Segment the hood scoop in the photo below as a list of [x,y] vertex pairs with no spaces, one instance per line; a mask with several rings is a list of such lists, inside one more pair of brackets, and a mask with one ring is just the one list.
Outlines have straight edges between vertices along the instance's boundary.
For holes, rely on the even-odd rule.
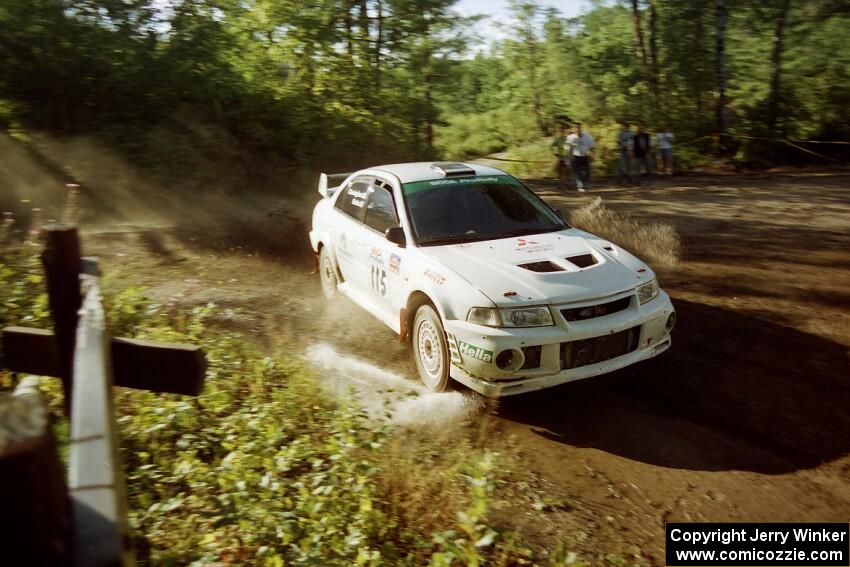
[[564,268],[550,261],[540,261],[536,262],[532,262],[518,265],[518,267],[531,271],[540,273],[561,272],[566,270]]
[[569,262],[580,268],[584,268],[592,266],[598,263],[597,259],[592,254],[586,253],[588,254],[582,254],[565,258]]

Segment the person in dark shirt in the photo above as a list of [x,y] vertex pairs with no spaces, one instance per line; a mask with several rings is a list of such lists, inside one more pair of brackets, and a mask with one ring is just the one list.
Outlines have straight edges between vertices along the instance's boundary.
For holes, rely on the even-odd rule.
[[642,168],[648,181],[652,173],[652,168],[650,159],[651,155],[651,140],[649,135],[645,130],[645,125],[640,123],[634,136],[633,141],[633,154],[636,164],[636,174],[639,180]]

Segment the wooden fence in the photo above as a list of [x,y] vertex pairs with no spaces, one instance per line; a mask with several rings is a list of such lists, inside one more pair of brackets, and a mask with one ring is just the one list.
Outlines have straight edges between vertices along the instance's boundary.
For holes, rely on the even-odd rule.
[[81,258],[77,229],[69,225],[46,226],[46,247],[42,257],[54,331],[14,327],[2,328],[3,359],[7,368],[18,373],[57,377],[62,380],[66,414],[70,419],[69,456],[66,476],[53,435],[49,412],[34,377],[23,378],[13,392],[0,394],[0,529],[4,558],[21,558],[20,565],[127,566],[134,564],[132,541],[127,522],[125,484],[118,452],[117,432],[113,412],[112,385],[191,395],[201,393],[207,361],[199,347],[108,337],[95,260]]

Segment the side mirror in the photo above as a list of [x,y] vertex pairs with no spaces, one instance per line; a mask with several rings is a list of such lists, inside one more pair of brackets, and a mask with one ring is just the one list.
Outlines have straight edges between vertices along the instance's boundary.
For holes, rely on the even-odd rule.
[[386,239],[390,242],[402,247],[406,247],[406,239],[404,231],[401,227],[394,227],[386,229],[385,234]]

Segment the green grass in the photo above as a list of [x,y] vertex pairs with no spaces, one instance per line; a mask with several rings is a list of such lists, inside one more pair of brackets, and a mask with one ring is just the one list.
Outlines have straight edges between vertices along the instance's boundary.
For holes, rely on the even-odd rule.
[[[469,565],[581,565],[573,555],[561,550],[536,555],[505,528],[490,525],[487,513],[499,485],[498,456],[475,442],[476,431],[460,432],[449,447],[427,438],[412,443],[409,434],[369,420],[355,405],[330,400],[319,391],[311,371],[288,353],[259,351],[237,335],[212,329],[205,322],[218,308],[212,304],[189,309],[151,303],[139,287],[105,290],[110,332],[117,335],[201,345],[210,364],[203,393],[198,398],[116,388],[115,405],[137,560],[144,565]],[[0,325],[17,324],[50,327],[36,247],[5,244],[0,251]],[[60,442],[67,439],[67,422],[61,414],[61,389],[56,379],[44,379],[41,384],[55,418]],[[0,370],[0,390],[14,387],[13,374]]]

